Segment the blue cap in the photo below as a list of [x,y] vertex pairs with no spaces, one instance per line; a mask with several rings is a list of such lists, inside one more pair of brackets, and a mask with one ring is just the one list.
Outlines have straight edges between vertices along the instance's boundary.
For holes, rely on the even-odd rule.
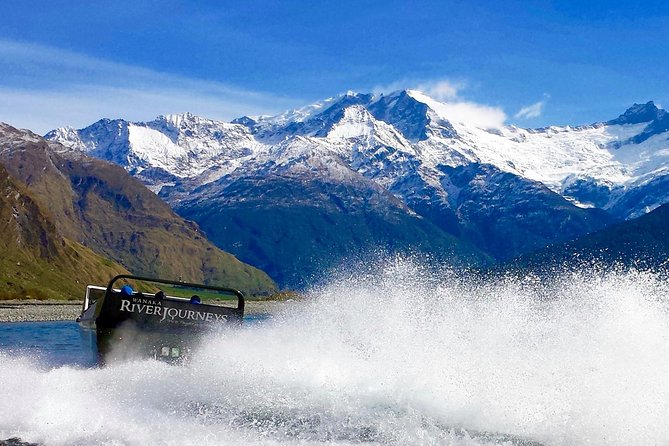
[[121,294],[128,295],[126,296],[130,296],[132,295],[134,291],[132,287],[129,285],[124,285],[121,289]]

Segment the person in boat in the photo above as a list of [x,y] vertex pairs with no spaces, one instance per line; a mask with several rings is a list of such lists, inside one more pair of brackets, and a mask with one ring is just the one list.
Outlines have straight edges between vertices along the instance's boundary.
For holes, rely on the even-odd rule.
[[165,298],[165,294],[164,291],[160,290],[159,291],[155,293],[155,299],[161,300]]
[[201,302],[201,298],[197,295],[193,295],[190,299],[190,303],[195,304],[200,304]]
[[134,292],[133,288],[128,284],[125,284],[121,289],[121,291],[120,291],[123,296],[132,296]]

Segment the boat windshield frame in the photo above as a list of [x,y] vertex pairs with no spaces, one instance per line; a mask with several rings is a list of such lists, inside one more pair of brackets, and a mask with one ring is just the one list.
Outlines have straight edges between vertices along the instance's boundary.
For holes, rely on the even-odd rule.
[[245,297],[241,291],[231,288],[212,285],[199,284],[181,281],[177,281],[165,279],[147,277],[125,274],[120,274],[111,279],[106,288],[105,295],[106,298],[111,296],[117,292],[114,286],[116,282],[123,280],[129,281],[130,280],[142,282],[146,282],[184,287],[223,292],[237,297],[237,310],[243,313],[245,304]]

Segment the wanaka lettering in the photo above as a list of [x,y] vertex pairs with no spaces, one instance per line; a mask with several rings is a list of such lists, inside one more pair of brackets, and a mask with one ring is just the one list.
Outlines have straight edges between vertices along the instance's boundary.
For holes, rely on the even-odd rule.
[[190,310],[167,307],[163,307],[155,304],[134,303],[128,300],[121,300],[121,304],[120,311],[149,315],[161,316],[160,323],[167,319],[173,320],[176,319],[181,319],[197,321],[214,322],[220,321],[225,322],[228,315],[207,312]]

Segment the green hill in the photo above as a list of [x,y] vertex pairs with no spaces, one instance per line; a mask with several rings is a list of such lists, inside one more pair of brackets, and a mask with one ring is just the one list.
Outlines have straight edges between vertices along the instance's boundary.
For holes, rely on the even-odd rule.
[[0,124],[0,162],[20,186],[29,192],[34,202],[42,211],[56,233],[80,246],[117,263],[136,274],[223,285],[240,289],[248,293],[264,294],[276,291],[276,285],[265,273],[244,263],[210,243],[196,225],[179,217],[158,197],[118,166],[68,150],[56,143],[50,143],[30,132],[16,129],[5,124]]
[[644,269],[656,269],[669,266],[669,204],[665,204],[645,215],[636,219],[627,221],[563,244],[555,244],[516,259],[510,263],[513,267],[538,271],[559,268],[579,267],[585,263],[596,263],[602,265],[620,265],[633,266]]
[[50,298],[81,298],[83,294],[83,284],[88,283],[104,283],[113,275],[127,272],[122,266],[99,255],[82,245],[65,238],[58,232],[55,226],[26,189],[10,176],[4,167],[0,166],[0,299],[23,298],[45,299]]

